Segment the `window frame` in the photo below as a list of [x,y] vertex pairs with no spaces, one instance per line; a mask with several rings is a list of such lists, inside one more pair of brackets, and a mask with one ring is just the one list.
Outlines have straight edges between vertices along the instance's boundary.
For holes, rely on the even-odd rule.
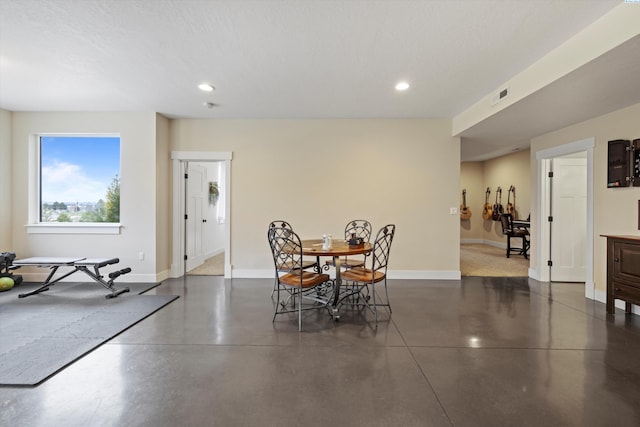
[[[122,223],[72,222],[41,222],[41,158],[40,141],[41,137],[119,137],[122,145],[122,138],[119,133],[99,132],[101,133],[41,132],[30,135],[29,148],[28,187],[28,221],[25,227],[28,234],[121,234]],[[120,171],[119,176],[121,177],[122,150],[120,146]]]

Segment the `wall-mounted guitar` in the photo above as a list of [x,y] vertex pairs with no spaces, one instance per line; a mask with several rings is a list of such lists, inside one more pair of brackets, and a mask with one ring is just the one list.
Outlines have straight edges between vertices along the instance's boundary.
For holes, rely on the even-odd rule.
[[[508,191],[508,202],[506,208],[506,213],[511,214],[513,219],[515,219],[515,186],[511,185]],[[513,203],[511,203],[511,194],[513,194]]]
[[467,205],[466,204],[466,189],[462,189],[462,203],[460,207],[460,216],[461,220],[469,220],[471,217],[471,211]]
[[495,203],[492,210],[492,218],[495,222],[500,220],[500,216],[504,213],[504,209],[501,200],[502,189],[499,185],[496,191],[496,198]]
[[492,206],[489,201],[489,199],[491,191],[489,187],[487,187],[485,197],[485,203],[483,209],[482,217],[484,220],[488,220],[492,218]]

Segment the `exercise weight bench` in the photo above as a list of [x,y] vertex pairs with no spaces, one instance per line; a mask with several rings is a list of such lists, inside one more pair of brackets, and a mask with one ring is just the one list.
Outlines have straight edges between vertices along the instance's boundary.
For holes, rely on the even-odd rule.
[[[131,272],[131,268],[125,268],[108,274],[110,280],[106,281],[100,273],[99,269],[108,265],[119,263],[119,258],[73,258],[51,257],[32,257],[13,261],[13,265],[18,267],[27,266],[47,267],[51,269],[50,273],[41,286],[30,292],[19,294],[18,297],[22,298],[49,290],[54,284],[78,271],[84,272],[95,281],[111,292],[104,297],[109,298],[113,298],[125,292],[129,292],[129,288],[116,289],[113,285],[113,281],[120,276]],[[70,267],[74,269],[53,280],[52,279],[60,267]]]

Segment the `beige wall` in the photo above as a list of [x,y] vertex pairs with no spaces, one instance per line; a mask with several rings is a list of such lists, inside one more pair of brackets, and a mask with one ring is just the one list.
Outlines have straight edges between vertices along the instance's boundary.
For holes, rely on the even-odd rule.
[[485,201],[486,188],[490,187],[491,193],[489,199],[491,205],[495,204],[496,190],[499,185],[502,189],[502,203],[505,209],[509,200],[508,189],[512,184],[515,188],[515,201],[516,219],[526,219],[531,209],[531,196],[530,150],[523,150],[515,153],[482,162],[463,162],[461,166],[461,188],[467,188],[467,201],[471,204],[473,215],[471,221],[461,221],[461,240],[471,243],[478,242],[501,245],[506,245],[506,239],[502,234],[500,222],[482,219],[482,213]]
[[[156,281],[156,229],[157,225],[156,200],[156,113],[33,113],[13,112],[12,117],[12,162],[20,167],[13,168],[11,181],[13,190],[11,227],[13,246],[19,257],[46,256],[120,257],[119,267],[131,267],[134,272],[127,276],[128,281]],[[29,169],[29,145],[34,133],[119,133],[121,137],[121,233],[117,235],[77,234],[71,235],[49,234],[28,234],[24,226],[28,223]],[[146,253],[143,261],[138,260],[139,251]]]
[[[594,282],[598,292],[604,292],[606,279],[605,241],[600,234],[637,234],[639,188],[610,189],[606,188],[607,140],[640,138],[640,104],[532,139],[531,153],[523,151],[478,164],[459,162],[459,139],[450,137],[450,121],[425,119],[365,120],[169,120],[154,113],[12,113],[0,110],[0,149],[10,155],[0,157],[0,172],[9,202],[0,207],[0,250],[14,250],[19,256],[44,255],[119,256],[123,265],[131,266],[140,280],[154,280],[169,273],[171,246],[171,182],[170,151],[233,151],[231,191],[231,258],[235,275],[269,274],[270,262],[264,239],[264,226],[274,218],[289,219],[304,238],[328,233],[340,235],[348,218],[369,218],[376,228],[393,221],[399,228],[393,250],[391,270],[398,277],[454,277],[459,271],[459,238],[502,241],[495,223],[480,220],[485,188],[490,187],[493,195],[498,184],[504,188],[503,204],[509,184],[516,186],[516,208],[522,218],[530,211],[535,219],[536,201],[530,196],[539,190],[535,177],[537,151],[592,137],[597,141],[594,153]],[[27,234],[24,226],[28,220],[28,141],[35,132],[119,132],[122,137],[122,231],[120,235],[65,235],[63,246],[59,235]],[[449,215],[449,208],[460,206],[460,188],[467,188],[467,202],[474,213],[468,229],[460,225],[459,215]],[[146,260],[138,261],[138,252],[145,252]],[[534,255],[531,268],[537,268]]]
[[156,272],[159,276],[156,280],[163,280],[170,276],[171,258],[172,230],[171,189],[171,170],[169,130],[170,120],[158,114],[156,114],[156,202],[156,252],[155,256],[156,260]]
[[[593,181],[594,183],[593,206],[594,230],[594,283],[597,299],[602,300],[606,289],[606,239],[600,236],[604,234],[640,235],[638,228],[638,200],[640,200],[640,187],[634,187],[611,189],[607,187],[607,155],[608,141],[616,139],[640,139],[640,103],[636,105],[535,138],[531,142],[531,167],[534,172],[539,164],[535,157],[538,151],[590,138],[595,138]],[[538,192],[538,181],[533,179],[532,192]],[[535,204],[532,208],[532,217],[538,217]],[[532,269],[537,265],[537,261],[532,257]],[[535,242],[536,236],[532,234],[532,246]]]
[[11,112],[0,109],[0,252],[13,252],[11,233],[11,212],[13,187],[11,182],[12,164],[13,164],[11,155],[12,151],[11,146]]
[[[485,184],[491,188],[492,194],[492,203],[495,203],[495,192],[499,185],[502,189],[502,204],[506,208],[508,200],[508,189],[512,184],[515,188],[516,197],[515,201],[516,219],[526,219],[531,210],[530,203],[531,173],[530,164],[530,150],[523,150],[512,154],[489,160],[485,162],[484,171]],[[484,225],[485,226],[484,239],[495,242],[506,242],[506,238],[502,234],[502,229],[499,221],[486,221]]]
[[462,162],[460,170],[460,184],[462,189],[467,189],[466,198],[467,206],[471,211],[472,215],[469,220],[460,220],[460,237],[462,242],[473,243],[481,243],[483,238],[483,228],[482,209],[484,204],[486,187],[484,184],[484,162]]
[[233,152],[231,172],[231,260],[234,276],[271,275],[272,263],[266,240],[266,225],[273,219],[288,219],[303,238],[314,238],[326,233],[340,236],[348,219],[369,218],[376,230],[388,223],[396,223],[397,232],[392,251],[390,268],[397,277],[459,277],[459,216],[449,214],[449,208],[459,206],[460,143],[458,138],[452,138],[450,120],[406,119],[368,120],[190,120],[172,120],[171,131],[172,150]]

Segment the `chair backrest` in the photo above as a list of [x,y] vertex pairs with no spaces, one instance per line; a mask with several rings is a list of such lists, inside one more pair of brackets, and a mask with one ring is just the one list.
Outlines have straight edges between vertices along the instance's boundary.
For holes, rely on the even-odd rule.
[[[277,227],[284,228],[291,230],[293,230],[292,229],[291,225],[287,222],[283,220],[274,220],[269,223],[267,231],[268,233],[268,241],[270,245],[272,251],[272,255],[275,257],[274,250],[275,249],[273,243],[272,245],[272,240],[271,231],[272,229]],[[275,258],[274,259],[275,262]]]
[[289,228],[285,227],[270,226],[268,230],[268,238],[272,252],[276,272],[290,272],[302,269],[302,248],[301,241],[298,235]]
[[291,230],[293,230],[293,227],[287,222],[283,220],[275,220],[271,222],[270,223],[268,228],[278,227],[287,228]]
[[505,235],[513,233],[512,215],[508,213],[504,213],[500,216],[500,220],[502,228],[502,233]]
[[390,251],[391,244],[393,240],[395,232],[395,224],[388,224],[380,229],[377,234],[374,243],[371,255],[372,255],[372,270],[375,271],[384,270],[386,274]]
[[349,240],[354,233],[356,238],[363,238],[364,242],[369,242],[371,237],[372,231],[372,227],[370,222],[366,220],[351,220],[346,224],[344,234],[346,240]]

